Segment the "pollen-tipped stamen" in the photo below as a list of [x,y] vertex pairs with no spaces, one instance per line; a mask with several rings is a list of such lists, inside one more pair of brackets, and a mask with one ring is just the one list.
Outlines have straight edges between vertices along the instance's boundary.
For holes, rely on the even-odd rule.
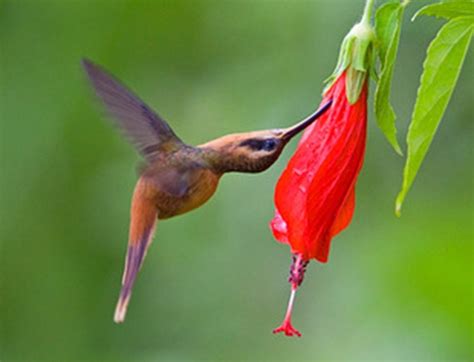
[[293,255],[293,261],[290,268],[290,275],[288,280],[291,284],[291,291],[287,309],[283,323],[277,328],[273,330],[273,333],[277,333],[282,332],[287,336],[295,336],[301,337],[301,333],[296,329],[292,326],[291,319],[296,293],[297,290],[303,281],[306,268],[309,262],[304,260],[301,254]]

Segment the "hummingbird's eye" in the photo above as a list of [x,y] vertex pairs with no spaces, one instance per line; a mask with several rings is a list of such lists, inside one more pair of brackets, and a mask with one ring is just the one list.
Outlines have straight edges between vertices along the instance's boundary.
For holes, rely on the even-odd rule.
[[267,151],[271,151],[275,149],[277,145],[277,143],[275,139],[266,139],[261,142],[261,149]]
[[254,151],[273,151],[277,146],[278,145],[277,140],[273,139],[274,138],[270,138],[268,139],[251,139],[243,141],[240,145],[241,146],[247,147]]

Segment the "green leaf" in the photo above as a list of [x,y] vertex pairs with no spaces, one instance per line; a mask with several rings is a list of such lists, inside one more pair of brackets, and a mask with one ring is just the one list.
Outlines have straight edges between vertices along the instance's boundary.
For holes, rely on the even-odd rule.
[[402,204],[412,184],[426,154],[450,99],[460,73],[474,30],[473,17],[462,17],[451,20],[443,26],[435,38],[431,43],[428,49],[417,97],[407,137],[408,149],[408,157],[405,165],[402,188],[396,199],[396,214],[400,216]]
[[398,154],[403,155],[397,139],[397,132],[395,124],[396,116],[393,108],[390,103],[390,92],[398,46],[400,37],[401,25],[405,6],[398,2],[391,2],[383,5],[377,10],[375,22],[375,26],[378,42],[379,55],[381,62],[381,70],[375,93],[375,112],[378,126],[382,131],[389,142]]
[[392,34],[396,31],[397,23],[397,14],[401,7],[401,3],[397,1],[393,1],[386,3],[378,8],[375,17],[375,28],[378,44],[377,42],[379,53],[380,59],[382,63],[384,62],[386,53],[392,38]]
[[458,0],[456,1],[444,2],[428,5],[422,8],[413,16],[412,20],[415,20],[417,16],[423,15],[432,16],[450,19],[453,19],[457,17],[468,16],[474,16],[474,1],[470,0]]

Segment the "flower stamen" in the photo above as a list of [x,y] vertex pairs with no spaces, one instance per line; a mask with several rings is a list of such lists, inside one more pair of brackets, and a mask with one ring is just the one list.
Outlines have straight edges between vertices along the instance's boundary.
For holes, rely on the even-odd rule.
[[284,319],[283,323],[277,328],[273,330],[273,333],[277,333],[282,332],[287,336],[295,336],[301,337],[301,333],[296,329],[292,326],[291,319],[296,292],[298,288],[303,281],[306,268],[309,262],[308,260],[303,260],[302,254],[293,255],[293,260],[290,269],[290,274],[288,280],[291,285],[291,291],[287,309]]

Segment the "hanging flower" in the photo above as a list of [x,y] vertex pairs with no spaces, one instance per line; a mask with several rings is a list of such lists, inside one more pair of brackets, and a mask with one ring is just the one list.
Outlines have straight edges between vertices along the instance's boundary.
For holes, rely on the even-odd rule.
[[352,217],[354,206],[354,196],[356,180],[362,165],[365,147],[367,111],[367,83],[365,83],[358,101],[353,105],[348,102],[346,95],[346,75],[344,72],[326,93],[322,103],[333,100],[331,109],[316,122],[304,135],[294,155],[278,181],[275,193],[276,214],[271,224],[274,235],[280,242],[289,243],[293,254],[301,254],[303,260],[316,259],[325,263],[328,258],[330,242],[333,237],[348,225]]
[[363,21],[354,27],[344,40],[339,61],[322,101],[322,105],[332,99],[332,107],[314,124],[306,130],[295,153],[278,181],[275,192],[275,216],[271,223],[271,228],[276,239],[281,242],[289,244],[293,257],[290,273],[291,294],[286,315],[283,324],[273,332],[284,332],[286,336],[301,335],[291,324],[291,315],[296,291],[303,280],[305,269],[311,258],[326,263],[329,254],[331,239],[349,225],[352,218],[355,204],[355,189],[357,178],[363,163],[366,140],[368,82],[367,75],[373,62],[373,31],[367,21]]

